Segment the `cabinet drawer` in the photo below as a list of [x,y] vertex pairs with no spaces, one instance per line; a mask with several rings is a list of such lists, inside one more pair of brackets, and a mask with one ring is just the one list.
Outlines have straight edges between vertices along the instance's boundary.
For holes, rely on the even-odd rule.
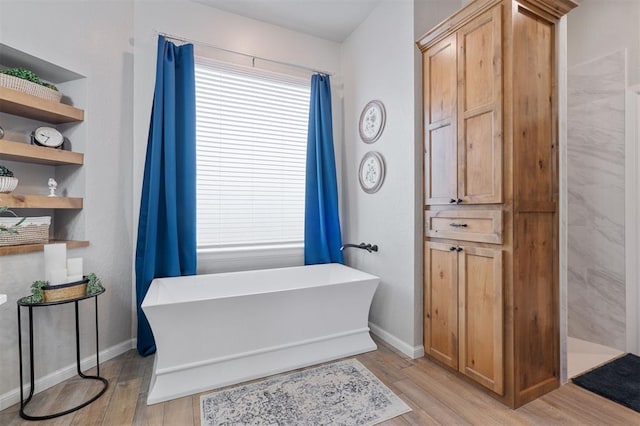
[[489,243],[502,243],[502,211],[496,210],[446,210],[442,211],[425,211],[425,236],[435,238],[442,238]]

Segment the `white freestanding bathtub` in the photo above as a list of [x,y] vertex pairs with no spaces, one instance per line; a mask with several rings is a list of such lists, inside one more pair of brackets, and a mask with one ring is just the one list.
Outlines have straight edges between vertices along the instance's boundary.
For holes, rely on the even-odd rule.
[[216,388],[377,349],[369,334],[368,315],[373,296],[379,282],[378,277],[338,264],[326,264],[266,270],[154,279],[142,304],[155,338],[157,349],[147,403],[152,404]]

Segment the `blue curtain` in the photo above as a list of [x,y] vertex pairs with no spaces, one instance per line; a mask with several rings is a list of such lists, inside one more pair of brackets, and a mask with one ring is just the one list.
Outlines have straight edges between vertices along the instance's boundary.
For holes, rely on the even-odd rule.
[[153,278],[196,274],[196,168],[195,145],[195,85],[193,45],[177,46],[160,36],[158,40],[156,78],[147,149],[139,219],[136,258],[136,290],[138,321],[137,348],[141,355],[146,356],[155,352],[155,343],[150,326],[141,308],[141,304]]
[[305,265],[338,262],[343,264],[343,256],[340,248],[342,244],[341,233],[338,210],[338,197],[334,148],[333,144],[330,78],[325,75],[312,75],[307,150],[305,205],[305,236],[304,247]]

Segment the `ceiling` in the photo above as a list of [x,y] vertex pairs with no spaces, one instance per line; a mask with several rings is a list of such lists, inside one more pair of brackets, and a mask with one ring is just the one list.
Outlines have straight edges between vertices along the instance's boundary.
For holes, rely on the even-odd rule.
[[201,3],[226,11],[325,39],[337,42],[343,42],[364,20],[381,0],[195,0]]

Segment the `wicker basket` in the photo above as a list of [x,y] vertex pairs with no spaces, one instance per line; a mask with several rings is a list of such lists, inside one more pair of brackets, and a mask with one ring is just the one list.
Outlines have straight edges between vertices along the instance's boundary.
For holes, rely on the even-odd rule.
[[87,284],[89,280],[86,278],[81,281],[71,283],[46,286],[42,287],[44,298],[44,302],[51,302],[72,299],[82,297],[86,295]]
[[[31,217],[26,219],[17,229],[17,234],[2,232],[0,235],[0,246],[8,246],[28,244],[37,244],[48,243],[49,239],[49,229],[51,222],[51,217],[47,216],[43,217]],[[21,218],[7,218],[1,217],[0,224],[10,228],[21,220]]]
[[60,92],[24,79],[19,78],[5,74],[0,74],[0,86],[26,93],[35,96],[55,102],[60,102],[62,95]]

